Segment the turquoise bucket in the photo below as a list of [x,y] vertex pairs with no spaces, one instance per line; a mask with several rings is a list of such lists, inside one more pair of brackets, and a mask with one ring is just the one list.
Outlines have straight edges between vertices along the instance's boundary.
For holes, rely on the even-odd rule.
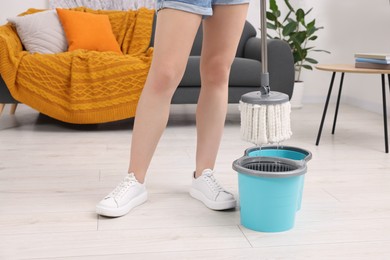
[[[284,158],[298,161],[302,160],[306,161],[306,163],[312,159],[312,153],[304,149],[290,146],[282,146],[268,145],[270,146],[255,147],[249,148],[245,150],[245,156],[266,156],[271,157]],[[301,209],[304,185],[304,179],[305,175],[300,176],[300,190],[299,197],[297,201],[297,210]]]
[[238,172],[240,211],[241,224],[245,227],[256,231],[267,232],[280,232],[289,230],[294,227],[297,202],[299,196],[301,176],[305,174],[307,169],[305,160],[298,161],[283,158],[269,157],[260,157],[244,156],[233,162],[233,169]]

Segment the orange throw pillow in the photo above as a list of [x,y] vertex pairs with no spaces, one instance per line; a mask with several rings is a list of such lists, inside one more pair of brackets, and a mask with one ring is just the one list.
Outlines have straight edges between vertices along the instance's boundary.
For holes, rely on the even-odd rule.
[[57,12],[65,32],[68,43],[68,51],[74,51],[72,50],[82,49],[100,51],[110,51],[122,53],[113,33],[109,19],[107,15],[95,14],[56,8]]

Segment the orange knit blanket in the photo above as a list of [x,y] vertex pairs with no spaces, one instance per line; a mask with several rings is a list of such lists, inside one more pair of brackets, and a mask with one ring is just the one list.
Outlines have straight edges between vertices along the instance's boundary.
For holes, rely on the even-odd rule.
[[[65,122],[81,124],[100,123],[134,117],[137,104],[150,67],[152,56],[152,50],[149,46],[151,36],[154,10],[144,8],[134,11],[98,11],[80,7],[72,10],[96,13],[103,13],[109,16],[113,31],[124,55],[120,55],[110,52],[101,52],[80,50],[55,54],[31,54],[24,51],[15,29],[9,24],[0,27],[0,74],[7,85],[13,97],[19,101],[49,116]],[[43,10],[29,9],[25,14],[30,14]]]

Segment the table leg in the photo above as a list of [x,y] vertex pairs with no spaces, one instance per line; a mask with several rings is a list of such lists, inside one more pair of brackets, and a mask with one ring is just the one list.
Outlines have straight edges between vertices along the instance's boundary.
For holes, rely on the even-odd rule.
[[386,98],[385,81],[385,75],[383,74],[381,74],[382,83],[382,87],[383,105],[383,111],[384,127],[385,145],[385,152],[388,153],[389,153],[388,141],[388,137],[387,120],[387,111]]
[[327,98],[326,100],[324,109],[321,122],[320,125],[319,131],[317,136],[316,145],[318,145],[320,140],[321,135],[324,122],[326,115],[329,102],[332,90],[335,77],[336,73],[337,72],[333,72],[330,85],[329,88]]
[[14,115],[16,111],[17,105],[19,104],[16,103],[14,104],[12,104],[11,107],[10,111],[10,115]]
[[1,103],[0,104],[0,116],[5,106],[5,104]]
[[389,90],[390,92],[390,74],[386,75],[388,76]]
[[345,72],[344,74],[344,71],[341,75],[339,90],[337,101],[336,108],[335,112],[333,125],[332,130],[332,134],[336,133],[335,132],[336,123],[338,114],[340,100],[342,89],[344,77]]

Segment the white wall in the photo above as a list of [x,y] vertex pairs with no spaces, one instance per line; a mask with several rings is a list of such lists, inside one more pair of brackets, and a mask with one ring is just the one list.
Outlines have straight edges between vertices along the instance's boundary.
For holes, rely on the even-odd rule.
[[0,24],[5,24],[8,17],[12,17],[17,15],[25,11],[29,8],[34,8],[41,9],[48,8],[48,0],[25,0],[21,1],[7,0],[1,0],[0,3]]
[[[390,53],[390,5],[389,0],[372,0],[368,1],[360,0],[290,0],[294,7],[301,7],[305,10],[313,7],[310,17],[316,19],[317,25],[326,27],[318,34],[319,38],[314,44],[317,48],[328,50],[331,54],[320,53],[313,55],[319,62],[324,64],[337,63],[354,63],[354,54],[358,52],[381,52]],[[382,113],[382,97],[380,75],[368,75],[346,74],[344,79],[343,96],[342,102],[360,107],[375,112]],[[305,70],[302,77],[305,83],[304,103],[323,103],[328,89],[331,76],[331,72],[317,71],[319,70],[309,71]],[[252,0],[248,20],[258,27],[259,21],[259,16],[258,5],[259,0]],[[336,78],[333,93],[333,101],[338,90],[339,78]],[[278,0],[278,6],[284,6],[284,0]],[[386,90],[389,98],[389,88],[387,85]]]

